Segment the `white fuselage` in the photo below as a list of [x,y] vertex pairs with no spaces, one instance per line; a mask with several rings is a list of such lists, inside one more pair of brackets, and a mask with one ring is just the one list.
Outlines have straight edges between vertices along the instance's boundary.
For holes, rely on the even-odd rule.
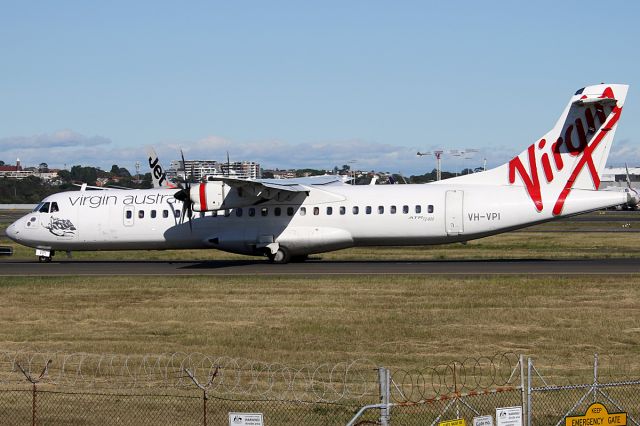
[[440,183],[419,185],[376,185],[366,186],[334,185],[322,187],[311,186],[308,194],[300,194],[286,202],[269,201],[257,205],[214,212],[194,213],[189,227],[188,219],[181,220],[182,203],[174,198],[175,189],[82,191],[59,193],[46,198],[34,212],[28,214],[7,228],[7,235],[19,243],[36,248],[67,251],[96,250],[214,248],[244,254],[263,254],[268,244],[275,243],[297,256],[357,246],[378,245],[428,245],[464,241],[523,227],[561,217],[625,203],[628,196],[622,192],[573,190],[561,216],[553,216],[548,207],[538,212],[522,186],[457,184]]

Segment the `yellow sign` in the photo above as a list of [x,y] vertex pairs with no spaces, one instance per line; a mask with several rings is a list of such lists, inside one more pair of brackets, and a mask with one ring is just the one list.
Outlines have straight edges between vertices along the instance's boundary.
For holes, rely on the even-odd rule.
[[627,426],[627,413],[608,413],[606,408],[601,403],[593,403],[587,410],[584,416],[573,416],[565,418],[565,426]]
[[438,426],[466,426],[465,420],[463,419],[456,419],[454,420],[449,420],[438,423]]

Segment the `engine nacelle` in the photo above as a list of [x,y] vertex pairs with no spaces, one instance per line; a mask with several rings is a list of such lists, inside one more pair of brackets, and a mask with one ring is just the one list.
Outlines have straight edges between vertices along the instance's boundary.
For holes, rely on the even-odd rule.
[[229,187],[222,182],[217,181],[215,182],[211,182],[196,184],[192,185],[190,189],[190,197],[192,204],[193,211],[200,212],[218,210],[222,208],[225,196],[225,190],[228,191]]

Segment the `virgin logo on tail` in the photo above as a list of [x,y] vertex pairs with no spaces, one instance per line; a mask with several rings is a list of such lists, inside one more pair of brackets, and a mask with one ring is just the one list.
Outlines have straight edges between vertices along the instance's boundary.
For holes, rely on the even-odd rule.
[[[544,208],[541,192],[541,184],[549,184],[557,177],[567,176],[567,172],[561,173],[565,166],[563,159],[563,152],[571,157],[580,157],[569,174],[566,181],[555,202],[553,209],[553,216],[561,214],[566,198],[570,193],[574,183],[581,171],[587,166],[595,189],[599,187],[600,181],[592,154],[607,134],[618,121],[622,108],[615,105],[609,114],[605,114],[604,106],[596,102],[593,112],[591,107],[585,106],[583,117],[576,118],[573,123],[564,127],[556,141],[550,144],[544,139],[528,147],[527,152],[529,171],[524,166],[519,156],[514,157],[508,164],[509,183],[514,184],[518,174],[535,206],[536,210],[541,212]],[[599,99],[607,98],[615,99],[611,88],[607,87]],[[541,183],[539,164],[543,172],[545,183]],[[589,143],[588,138],[595,133],[598,128],[597,133]],[[582,99],[588,98],[584,95]]]

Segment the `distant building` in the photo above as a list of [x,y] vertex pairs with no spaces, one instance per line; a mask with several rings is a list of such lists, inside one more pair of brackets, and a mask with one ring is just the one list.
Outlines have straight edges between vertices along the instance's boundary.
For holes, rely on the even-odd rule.
[[0,172],[17,172],[22,171],[22,168],[21,163],[19,158],[18,158],[15,165],[0,165]]
[[272,174],[274,179],[284,179],[295,178],[296,176],[296,171],[294,170],[281,170],[277,169],[275,170],[268,170],[269,173]]
[[194,179],[199,181],[205,179],[209,176],[231,176],[246,179],[255,179],[261,177],[260,164],[248,161],[226,163],[213,160],[185,160],[183,167],[182,160],[173,160],[166,172],[168,179],[173,180],[179,177],[184,177],[184,175],[193,175]]
[[[625,167],[608,167],[603,170],[601,178],[601,182],[606,185],[606,184],[616,182],[626,182],[626,174],[627,172]],[[640,167],[628,167],[631,182],[636,182],[640,181]]]
[[31,167],[23,168],[19,159],[17,159],[15,165],[0,165],[0,178],[23,179],[33,175],[45,181],[51,181],[57,179],[58,175],[58,170],[50,170],[47,172],[40,172],[36,167]]

